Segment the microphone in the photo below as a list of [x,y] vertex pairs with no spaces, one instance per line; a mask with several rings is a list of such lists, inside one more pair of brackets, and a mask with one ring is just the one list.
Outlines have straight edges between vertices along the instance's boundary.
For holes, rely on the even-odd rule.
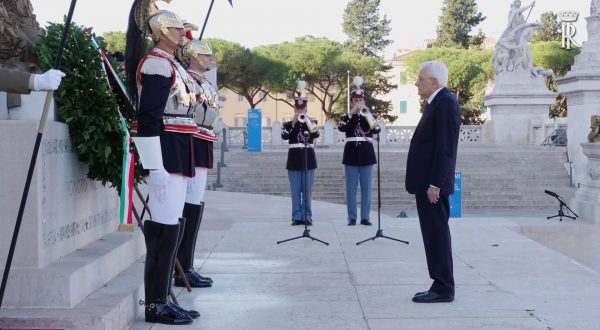
[[545,193],[551,196],[558,198],[559,196],[559,195],[553,192],[548,190],[544,190]]
[[308,132],[307,130],[303,132],[303,136],[305,137],[309,137],[310,134],[309,131]]

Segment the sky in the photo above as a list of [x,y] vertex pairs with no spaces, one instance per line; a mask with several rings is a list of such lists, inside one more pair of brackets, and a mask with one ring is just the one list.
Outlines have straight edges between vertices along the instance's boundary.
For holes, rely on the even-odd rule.
[[[341,25],[345,8],[350,0],[304,0],[300,1],[280,0],[233,0],[233,9],[227,0],[216,0],[204,34],[204,38],[220,38],[239,43],[246,47],[252,48],[257,46],[292,41],[297,37],[309,35],[323,37],[342,42],[346,39]],[[381,0],[380,16],[386,15],[391,21],[392,30],[389,37],[393,42],[385,51],[385,58],[391,57],[397,48],[414,48],[423,44],[423,40],[435,37],[436,29],[444,0]],[[109,31],[126,31],[128,16],[132,0],[78,0],[73,20],[78,24],[93,27],[95,32],[100,35]],[[540,19],[541,12],[550,11],[558,12],[566,10],[579,12],[578,20],[574,23],[577,33],[574,39],[580,44],[587,39],[585,17],[589,16],[590,0],[537,0],[528,21],[532,22]],[[510,5],[513,0],[477,0],[478,8],[486,18],[477,28],[482,28],[485,34],[497,38],[506,27]],[[156,2],[161,9],[173,10],[182,18],[196,24],[201,28],[211,0],[173,0],[170,4],[160,1]],[[67,13],[71,0],[30,0],[38,20],[43,27],[47,21],[58,22]],[[522,0],[522,6],[530,5],[531,1]]]

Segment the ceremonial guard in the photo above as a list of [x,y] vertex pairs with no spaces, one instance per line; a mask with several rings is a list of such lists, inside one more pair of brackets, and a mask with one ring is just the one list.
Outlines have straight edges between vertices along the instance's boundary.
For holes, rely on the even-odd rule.
[[289,140],[289,145],[288,156],[286,166],[290,183],[292,203],[292,226],[307,224],[312,226],[312,212],[311,208],[312,188],[315,170],[317,167],[316,157],[314,147],[314,140],[319,137],[319,132],[315,122],[312,121],[307,114],[307,99],[301,95],[304,89],[305,83],[301,80],[298,85],[298,91],[300,96],[295,99],[294,106],[294,116],[292,121],[284,122],[282,130],[282,140]]
[[[178,57],[187,68],[187,72],[194,79],[196,99],[195,118],[198,128],[194,135],[193,141],[195,176],[188,181],[183,216],[186,220],[182,243],[179,249],[178,258],[185,272],[185,276],[192,287],[212,287],[212,279],[199,274],[193,267],[197,236],[203,216],[204,206],[203,200],[206,186],[208,168],[213,168],[213,144],[217,139],[212,126],[218,115],[218,95],[216,90],[206,78],[205,73],[215,66],[212,50],[206,42],[197,40],[190,40],[177,53]],[[175,286],[185,286],[180,274],[175,274]]]
[[[175,60],[174,53],[182,42],[185,31],[181,21],[177,15],[168,11],[159,11],[151,0],[135,0],[131,10],[127,34],[126,57],[127,78],[130,91],[137,106],[136,119],[137,136],[133,138],[144,169],[148,171],[150,220],[144,222],[144,232],[147,251],[144,276],[145,294],[145,322],[180,325],[192,323],[193,318],[200,316],[199,312],[186,310],[168,301],[167,297],[172,277],[174,263],[184,226],[180,218],[184,207],[188,178],[194,176],[194,158],[192,148],[192,136],[197,130],[193,117],[195,103],[194,82],[183,67]],[[156,46],[147,54],[147,37],[152,37]]]
[[357,76],[352,82],[358,87],[351,92],[351,96],[350,112],[342,117],[338,127],[341,132],[345,132],[346,140],[343,155],[343,163],[345,167],[346,200],[348,220],[348,225],[352,226],[356,225],[357,215],[356,195],[359,182],[361,190],[361,201],[360,224],[369,226],[373,224],[369,220],[371,197],[371,182],[373,166],[377,162],[373,145],[373,135],[378,133],[378,127],[374,117],[366,106],[364,99],[364,91],[359,87],[362,85],[363,79]]

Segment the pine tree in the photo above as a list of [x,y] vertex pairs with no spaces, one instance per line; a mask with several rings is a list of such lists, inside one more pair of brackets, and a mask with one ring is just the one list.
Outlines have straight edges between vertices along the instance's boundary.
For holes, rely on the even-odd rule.
[[346,45],[350,51],[364,55],[371,56],[377,56],[381,54],[388,45],[392,42],[388,37],[391,31],[390,22],[385,15],[380,20],[379,10],[380,0],[351,0],[346,7],[344,13],[342,26],[345,33],[348,37]]
[[486,18],[479,12],[475,0],[444,0],[444,4],[442,8],[442,14],[439,19],[439,24],[437,30],[437,35],[436,46],[441,47],[453,47],[466,49],[470,46],[472,37],[469,34],[473,28]]

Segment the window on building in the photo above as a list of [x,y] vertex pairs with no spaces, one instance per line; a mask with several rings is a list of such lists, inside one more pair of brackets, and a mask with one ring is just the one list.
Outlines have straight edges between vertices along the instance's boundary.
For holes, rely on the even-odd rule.
[[244,97],[241,95],[239,93],[237,97],[238,101],[239,102],[240,102],[244,101]]
[[269,95],[265,92],[260,92],[260,98],[259,102],[266,102],[267,100],[267,95]]
[[399,113],[404,114],[402,113],[407,113],[407,101],[400,101],[400,104]]
[[243,127],[247,126],[247,117],[244,115],[239,114],[235,116],[235,126],[238,127]]
[[402,85],[407,85],[407,72],[405,71],[401,71],[399,77],[399,84]]
[[271,125],[271,120],[270,116],[263,116],[262,119],[262,127],[270,127]]

